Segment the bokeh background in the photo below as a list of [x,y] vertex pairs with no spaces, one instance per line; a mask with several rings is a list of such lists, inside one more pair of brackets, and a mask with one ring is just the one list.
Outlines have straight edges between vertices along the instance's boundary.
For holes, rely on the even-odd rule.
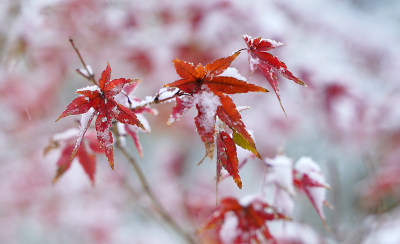
[[[0,16],[0,243],[185,243],[152,210],[129,163],[117,152],[115,170],[110,169],[104,155],[97,156],[96,183],[93,187],[79,164],[75,161],[68,172],[55,184],[51,185],[60,151],[54,150],[45,156],[43,152],[51,136],[78,125],[73,117],[54,122],[75,95],[74,90],[91,84],[74,71],[82,67],[68,40],[73,38],[84,58],[98,77],[109,61],[112,68],[112,77],[143,78],[135,93],[138,98],[154,95],[165,84],[178,79],[171,61],[176,57],[195,63],[207,63],[217,58],[224,57],[245,46],[242,35],[260,36],[283,42],[287,45],[271,52],[285,62],[291,71],[309,85],[307,89],[284,79],[280,80],[281,99],[287,113],[286,118],[274,93],[234,95],[235,104],[251,106],[241,114],[245,123],[255,136],[258,149],[264,158],[273,158],[279,150],[295,160],[302,156],[309,156],[319,163],[331,188],[327,193],[327,200],[334,206],[333,210],[326,209],[328,229],[324,227],[307,199],[297,196],[294,219],[309,226],[322,243],[400,243],[400,190],[400,58],[400,2],[395,0],[372,1],[368,0],[263,0],[238,1],[216,0],[188,1],[68,0],[64,1],[36,0],[1,0]],[[132,142],[127,138],[127,146],[135,156],[160,200],[176,220],[193,231],[203,223],[215,205],[215,161],[206,160],[201,166],[195,166],[205,151],[193,124],[194,110],[170,127],[166,125],[173,103],[156,105],[159,116],[147,115],[152,131],[148,134],[139,134],[145,156],[140,159]],[[237,189],[231,178],[224,180],[219,187],[219,197],[228,196],[242,197],[260,191],[266,168],[262,161],[253,159],[240,170],[244,186],[242,190]],[[260,73],[250,74],[246,54],[242,53],[233,64],[251,82],[272,90]],[[246,158],[246,152],[239,151],[239,159]]]

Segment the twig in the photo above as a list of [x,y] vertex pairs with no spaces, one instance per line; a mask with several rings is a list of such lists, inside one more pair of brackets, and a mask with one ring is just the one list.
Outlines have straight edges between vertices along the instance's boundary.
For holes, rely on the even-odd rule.
[[186,239],[188,243],[192,244],[196,244],[196,242],[190,234],[185,231],[182,227],[177,224],[164,208],[159,201],[152,191],[149,185],[145,176],[136,161],[133,157],[120,142],[117,130],[115,125],[112,131],[116,132],[116,141],[115,145],[122,153],[127,159],[133,167],[135,171],[136,175],[137,175],[146,195],[149,197],[154,207],[157,212],[161,217],[174,231],[182,236]]
[[87,75],[83,74],[81,70],[78,69],[77,72],[81,75],[87,79],[95,85],[97,85],[94,74],[89,70],[77,47],[76,47],[72,38],[69,39],[69,40],[78,57],[79,58],[87,73]]
[[180,90],[178,90],[173,96],[162,99],[161,100],[159,99],[160,93],[157,93],[153,100],[141,105],[132,108],[130,109],[135,110],[143,108],[151,105],[156,104],[162,103],[172,99],[178,97],[185,95],[190,95]]

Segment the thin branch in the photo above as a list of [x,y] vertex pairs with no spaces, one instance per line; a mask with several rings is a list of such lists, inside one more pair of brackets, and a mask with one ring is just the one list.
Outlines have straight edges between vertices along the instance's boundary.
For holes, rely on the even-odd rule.
[[166,223],[177,233],[185,238],[189,244],[195,244],[196,242],[192,236],[188,233],[180,226],[177,224],[164,208],[159,201],[152,191],[143,172],[142,171],[136,161],[133,157],[121,143],[119,139],[119,136],[115,125],[112,131],[116,132],[116,142],[115,146],[120,150],[133,167],[136,174],[143,188],[145,193],[150,199],[154,207],[157,212]]
[[155,104],[159,104],[175,98],[178,97],[186,95],[190,95],[189,94],[184,92],[180,90],[178,90],[173,96],[162,99],[159,99],[160,93],[156,94],[156,95],[153,100],[135,107],[131,108],[133,110],[139,109]]
[[88,75],[83,74],[81,70],[78,69],[77,72],[88,80],[96,85],[97,85],[94,74],[89,70],[77,47],[76,47],[74,42],[72,38],[69,39],[69,40],[78,57],[85,69]]

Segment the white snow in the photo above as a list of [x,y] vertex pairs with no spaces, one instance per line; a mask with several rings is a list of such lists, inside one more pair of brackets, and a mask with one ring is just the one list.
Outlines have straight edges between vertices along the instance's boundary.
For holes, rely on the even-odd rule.
[[328,186],[322,173],[319,165],[309,157],[301,157],[296,163],[295,168],[297,172],[304,175],[308,175],[309,177],[315,181],[325,185]]
[[99,91],[97,92],[101,93],[100,88],[96,85],[92,85],[94,86],[88,86],[83,88],[77,89],[77,93],[79,91]]
[[237,69],[232,67],[228,67],[224,72],[217,76],[219,76],[232,77],[237,79],[240,80],[246,81],[246,78],[241,75]]
[[297,243],[318,244],[322,242],[317,234],[310,226],[292,221],[276,220],[274,221],[269,221],[268,226],[272,234],[277,241],[277,243]]
[[79,136],[76,143],[74,150],[76,150],[80,145],[84,135],[87,129],[90,125],[89,124],[94,116],[95,115],[95,111],[94,108],[90,108],[86,113],[82,114],[80,122]]
[[94,74],[92,69],[90,65],[86,65],[86,69],[84,68],[80,68],[79,71],[81,73],[87,77],[93,76],[93,74]]
[[295,194],[293,182],[293,167],[292,165],[293,163],[291,159],[283,155],[279,155],[272,159],[267,158],[265,161],[269,167],[265,177],[265,184],[263,187],[263,193],[268,202],[273,206],[280,212],[288,216],[289,216],[293,213],[294,205],[294,201],[293,197]]
[[262,199],[260,195],[258,194],[249,194],[239,199],[239,201],[240,205],[244,207],[249,206],[253,201],[258,200],[262,201]]
[[199,93],[194,95],[193,98],[195,104],[198,105],[199,109],[202,113],[201,117],[200,118],[200,123],[201,127],[203,127],[206,132],[211,132],[214,130],[215,124],[215,116],[217,108],[221,103],[220,103],[220,98],[206,88],[203,88],[203,91]]
[[[158,93],[159,94],[158,99],[159,100],[164,100],[172,97],[180,90],[177,88],[164,87],[160,89]],[[170,99],[165,102],[172,102],[173,100],[174,99]]]
[[142,131],[148,133],[152,132],[151,131],[150,124],[149,124],[147,119],[146,118],[143,114],[136,114],[137,118],[142,124],[145,129],[145,130],[142,129],[136,126],[131,126],[138,129],[138,131]]
[[230,212],[226,213],[228,214],[225,214],[224,222],[219,233],[221,239],[224,244],[227,244],[234,243],[235,238],[239,235],[240,235],[239,229],[237,228],[239,223],[237,217],[234,213]]
[[65,131],[54,135],[52,138],[55,141],[62,141],[67,140],[71,138],[77,137],[79,134],[79,130],[76,128],[71,128]]
[[119,140],[121,144],[125,146],[126,144],[126,137],[127,133],[125,129],[125,124],[120,123],[116,123],[119,136]]
[[[269,42],[272,46],[271,49],[283,46],[285,45],[284,43],[276,41],[271,39],[265,38],[261,38],[261,41],[265,41]],[[252,37],[246,34],[242,36],[245,38],[248,38],[250,40],[254,37]],[[254,41],[250,41],[251,45],[253,42]]]
[[[327,187],[329,187],[324,177],[321,172],[320,166],[309,157],[301,157],[296,163],[295,168],[298,174],[302,176],[306,175],[314,181]],[[308,187],[308,191],[311,199],[315,202],[317,209],[319,213],[324,219],[323,209],[323,205],[326,198],[326,187]]]
[[142,107],[152,102],[153,100],[154,102],[155,97],[151,96],[146,96],[143,100],[139,101],[131,100],[132,104],[132,108]]

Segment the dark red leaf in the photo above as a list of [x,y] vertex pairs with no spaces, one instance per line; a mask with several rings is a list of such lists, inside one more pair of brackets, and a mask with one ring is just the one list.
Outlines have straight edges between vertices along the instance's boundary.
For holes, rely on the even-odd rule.
[[[239,175],[238,166],[238,160],[236,150],[236,146],[234,142],[227,132],[221,131],[217,136],[216,142],[217,148],[217,165],[220,165],[224,167],[232,177],[237,185],[241,189],[242,187],[242,183],[241,179]],[[217,179],[219,179],[220,173],[217,168]]]
[[284,45],[284,44],[272,40],[259,38],[253,38],[245,34],[243,37],[246,43],[249,56],[249,61],[251,70],[253,71],[258,67],[271,86],[275,92],[283,111],[285,111],[282,105],[280,97],[277,78],[276,73],[279,73],[289,80],[292,80],[296,83],[301,85],[306,86],[305,83],[291,73],[287,68],[287,66],[276,57],[267,52],[273,49]]
[[120,122],[138,126],[143,129],[145,128],[137,118],[134,112],[122,105],[115,102],[114,97],[120,93],[125,85],[139,80],[135,80],[122,78],[110,81],[111,73],[111,68],[108,62],[107,67],[102,73],[98,86],[94,86],[80,89],[76,92],[82,96],[75,99],[68,105],[66,110],[61,114],[58,120],[69,115],[83,114],[88,112],[93,107],[93,113],[82,116],[81,125],[81,131],[71,155],[70,160],[72,160],[79,149],[83,138],[95,115],[97,115],[96,124],[97,138],[108,159],[109,163],[112,168],[114,167],[113,152],[113,138],[110,129],[112,122],[114,119]]

